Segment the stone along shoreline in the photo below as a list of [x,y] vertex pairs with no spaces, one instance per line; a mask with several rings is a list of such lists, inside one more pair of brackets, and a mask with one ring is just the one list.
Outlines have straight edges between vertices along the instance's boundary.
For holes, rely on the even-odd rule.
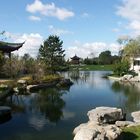
[[97,107],[97,108],[90,110],[87,114],[89,118],[89,121],[86,123],[81,124],[77,127],[74,129],[73,134],[75,135],[74,140],[113,140],[118,139],[122,132],[122,128],[127,127],[137,126],[140,125],[140,111],[136,112],[134,112],[131,114],[133,118],[133,121],[125,121],[125,115],[127,115],[123,113],[122,109],[118,108],[106,107]]

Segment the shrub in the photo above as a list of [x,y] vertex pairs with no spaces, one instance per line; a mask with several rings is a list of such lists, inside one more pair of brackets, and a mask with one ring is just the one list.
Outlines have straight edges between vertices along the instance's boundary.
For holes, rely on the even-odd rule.
[[130,64],[129,61],[124,59],[125,60],[123,60],[120,62],[116,62],[114,66],[113,71],[115,75],[122,76],[128,73],[129,73]]

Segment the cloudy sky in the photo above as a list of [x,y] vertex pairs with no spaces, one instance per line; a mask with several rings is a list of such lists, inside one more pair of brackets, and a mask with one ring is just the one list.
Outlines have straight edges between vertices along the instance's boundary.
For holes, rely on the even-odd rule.
[[24,53],[28,53],[33,56],[36,56],[41,43],[50,35],[58,35],[63,42],[64,49],[66,50],[66,56],[67,58],[71,57],[76,54],[80,57],[85,57],[90,56],[91,52],[96,57],[101,51],[108,50],[112,51],[113,54],[117,54],[120,48],[116,41],[120,36],[122,37],[128,35],[132,36],[136,36],[140,34],[140,0],[1,0],[0,9],[0,31],[6,30],[7,41],[18,42],[26,41],[25,45],[18,52],[19,55],[23,55]]

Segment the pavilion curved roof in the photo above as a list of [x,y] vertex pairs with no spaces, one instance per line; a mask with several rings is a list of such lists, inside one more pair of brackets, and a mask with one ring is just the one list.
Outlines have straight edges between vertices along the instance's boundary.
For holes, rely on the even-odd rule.
[[9,53],[13,51],[17,50],[22,47],[25,42],[21,43],[11,43],[0,41],[0,51],[4,52],[5,53]]
[[76,55],[70,58],[73,60],[79,60],[81,58]]

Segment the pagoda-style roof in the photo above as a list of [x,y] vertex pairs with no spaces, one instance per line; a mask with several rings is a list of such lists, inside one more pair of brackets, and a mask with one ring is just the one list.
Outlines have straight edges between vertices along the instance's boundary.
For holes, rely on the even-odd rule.
[[75,56],[70,59],[74,60],[79,60],[80,59],[76,54]]
[[0,41],[0,51],[4,52],[5,53],[9,53],[13,51],[17,50],[22,47],[25,42],[21,43],[11,43]]

